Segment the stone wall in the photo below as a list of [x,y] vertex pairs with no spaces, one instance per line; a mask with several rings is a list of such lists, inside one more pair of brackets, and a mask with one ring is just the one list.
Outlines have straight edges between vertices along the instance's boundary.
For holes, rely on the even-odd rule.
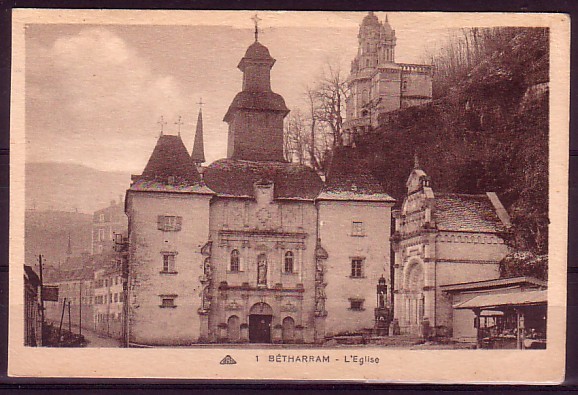
[[[201,306],[201,285],[199,278],[203,273],[203,259],[200,248],[207,242],[209,233],[209,202],[210,196],[185,194],[137,192],[131,191],[127,195],[128,201],[130,256],[129,304],[130,340],[135,343],[173,345],[195,343],[200,335],[200,321],[198,310]],[[182,216],[182,225],[180,231],[164,231],[157,228],[158,215]],[[163,263],[163,252],[175,253],[175,273],[162,273]],[[162,303],[162,295],[174,297],[175,307],[160,307]]]
[[[376,287],[379,279],[383,274],[389,286],[390,248],[391,204],[386,203],[319,201],[319,233],[321,244],[328,254],[328,258],[325,262],[326,304],[327,315],[325,325],[326,336],[345,332],[354,332],[374,327],[374,309],[376,305]],[[352,278],[352,258],[362,258],[364,263],[362,278]],[[352,221],[363,222],[363,236],[352,236]],[[363,300],[363,309],[358,311],[351,309],[351,299]]]

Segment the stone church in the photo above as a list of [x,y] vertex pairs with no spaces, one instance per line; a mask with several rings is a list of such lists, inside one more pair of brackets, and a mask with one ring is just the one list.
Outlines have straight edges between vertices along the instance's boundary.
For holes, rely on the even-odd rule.
[[311,168],[286,161],[283,152],[283,121],[289,111],[282,96],[271,90],[270,73],[275,61],[255,33],[255,42],[250,45],[237,66],[243,74],[242,89],[234,98],[223,120],[229,125],[227,157],[202,167],[202,119],[200,115],[193,153],[189,154],[179,135],[161,135],[142,174],[134,176],[126,197],[126,212],[129,219],[129,255],[128,262],[127,331],[130,342],[155,345],[179,345],[208,342],[320,343],[327,336],[373,329],[377,320],[389,307],[391,212],[394,201],[368,171],[368,163],[351,147],[341,147],[334,152],[331,166],[325,181]]
[[369,128],[377,126],[379,115],[399,109],[419,105],[430,102],[432,98],[432,75],[433,69],[431,65],[396,63],[395,58],[396,36],[386,16],[385,22],[381,22],[372,11],[362,21],[358,36],[358,52],[351,64],[351,71],[347,81],[350,94],[347,99],[346,106],[346,120],[343,126],[344,130],[351,136],[364,132]]
[[392,245],[395,257],[394,270],[394,316],[398,321],[402,333],[420,334],[425,320],[437,335],[453,337],[452,319],[454,314],[468,315],[467,320],[473,323],[474,317],[471,312],[454,312],[450,295],[443,292],[444,286],[493,280],[500,278],[499,263],[509,252],[503,237],[505,232],[511,225],[509,216],[495,193],[477,194],[441,193],[433,190],[430,177],[422,170],[416,158],[414,167],[407,181],[407,194],[399,210],[394,211],[395,231],[392,237]]

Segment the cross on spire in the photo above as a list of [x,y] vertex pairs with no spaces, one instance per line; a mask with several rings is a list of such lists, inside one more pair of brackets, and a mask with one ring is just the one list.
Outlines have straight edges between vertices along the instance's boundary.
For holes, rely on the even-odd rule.
[[262,20],[258,16],[256,12],[255,15],[251,18],[254,22],[255,26],[255,32],[254,30],[255,37],[255,41],[258,41],[258,22]]
[[201,111],[202,109],[203,104],[206,104],[202,101],[202,97],[201,97],[199,102],[196,104],[199,104]]
[[181,125],[185,124],[182,122],[182,118],[179,114],[177,122],[175,122],[175,126],[176,124],[178,128],[178,134],[180,137],[181,129]]
[[162,114],[158,122],[156,123],[160,125],[160,132],[161,136],[163,135],[164,127],[167,123],[168,122],[164,121],[164,116],[163,118]]
[[420,167],[420,165],[418,155],[416,151],[414,154],[414,169],[419,169]]

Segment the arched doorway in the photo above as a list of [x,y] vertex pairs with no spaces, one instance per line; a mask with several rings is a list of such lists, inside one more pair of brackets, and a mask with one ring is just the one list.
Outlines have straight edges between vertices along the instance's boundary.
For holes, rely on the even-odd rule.
[[411,331],[419,331],[419,327],[424,317],[424,296],[423,292],[424,284],[424,274],[423,263],[415,261],[410,264],[406,277],[405,289],[407,290],[405,304],[406,316],[409,326],[414,329]]
[[293,318],[291,317],[287,317],[283,319],[282,324],[282,337],[283,343],[293,343],[294,341],[294,336],[295,322]]
[[229,318],[227,322],[227,337],[230,342],[238,342],[240,339],[240,318],[235,315],[234,315],[230,317]]
[[252,306],[249,313],[249,341],[252,343],[271,343],[271,325],[273,312],[271,307],[267,303],[261,302]]

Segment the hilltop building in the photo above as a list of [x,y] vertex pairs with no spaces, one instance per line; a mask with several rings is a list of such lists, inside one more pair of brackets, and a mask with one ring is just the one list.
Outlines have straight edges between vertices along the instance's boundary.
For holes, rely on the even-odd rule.
[[396,36],[386,16],[385,22],[381,22],[373,12],[369,12],[360,25],[358,37],[358,52],[351,64],[351,72],[347,81],[349,90],[349,94],[346,100],[346,120],[343,126],[346,135],[352,136],[366,132],[369,128],[378,126],[378,115],[399,109],[419,105],[430,102],[432,98],[432,75],[433,69],[431,65],[395,63]]
[[[238,66],[243,73],[242,90],[235,96],[223,120],[229,124],[227,157],[211,163],[199,174],[197,165],[203,160],[198,130],[192,157],[188,153],[179,135],[161,135],[142,174],[135,176],[126,196],[126,210],[129,220],[128,316],[127,329],[131,343],[167,345],[207,342],[308,343],[322,342],[329,335],[374,329],[377,311],[383,312],[391,303],[385,290],[390,283],[390,231],[392,199],[368,171],[367,163],[349,146],[334,152],[331,169],[325,183],[311,167],[287,162],[283,154],[283,120],[289,111],[282,96],[271,91],[270,72],[275,62],[265,46],[258,41],[257,33]],[[378,283],[381,296],[376,298]]]

